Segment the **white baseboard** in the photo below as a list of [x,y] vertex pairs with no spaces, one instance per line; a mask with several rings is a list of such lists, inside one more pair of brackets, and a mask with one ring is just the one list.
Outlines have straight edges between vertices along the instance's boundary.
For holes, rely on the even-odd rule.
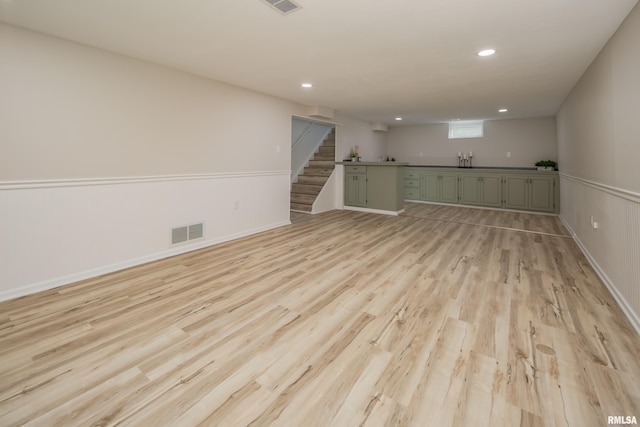
[[114,264],[83,272],[62,277],[30,285],[4,292],[0,292],[0,301],[8,300],[55,288],[128,268],[147,263],[193,251],[251,235],[272,229],[291,224],[290,220],[283,221],[252,229],[220,237],[210,240],[202,241],[187,245],[184,245],[161,252]]
[[580,249],[587,259],[589,263],[608,289],[637,333],[640,335],[640,319],[636,314],[630,305],[624,297],[618,290],[614,284],[592,256],[577,236],[577,235],[564,218],[560,216],[561,221],[567,229]]
[[398,211],[393,211],[374,209],[358,207],[348,206],[344,206],[344,210],[348,210],[355,211],[370,213],[389,215],[393,216],[397,216],[402,213],[404,212],[404,208]]

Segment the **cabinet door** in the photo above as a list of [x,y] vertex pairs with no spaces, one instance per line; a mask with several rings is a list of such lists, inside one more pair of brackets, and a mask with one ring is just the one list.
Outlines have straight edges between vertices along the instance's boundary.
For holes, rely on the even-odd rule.
[[347,174],[345,177],[345,205],[352,206],[366,207],[366,175],[358,174]]
[[462,175],[460,179],[460,200],[462,204],[480,205],[481,203],[480,181],[480,177],[475,175]]
[[528,209],[528,177],[524,176],[505,176],[504,188],[505,208],[525,210]]
[[502,195],[501,188],[502,190],[501,179],[503,179],[499,176],[481,176],[482,204],[483,206],[496,207],[502,207]]
[[458,174],[453,174],[451,175],[441,175],[440,183],[441,185],[441,194],[440,201],[447,203],[458,203]]
[[550,212],[554,212],[554,178],[549,176],[542,176],[529,177],[529,209],[537,211]]
[[427,174],[423,174],[421,178],[421,199],[424,201],[432,201],[439,202],[439,182],[438,175]]
[[404,198],[408,200],[420,200],[421,196],[419,188],[409,187],[404,186]]

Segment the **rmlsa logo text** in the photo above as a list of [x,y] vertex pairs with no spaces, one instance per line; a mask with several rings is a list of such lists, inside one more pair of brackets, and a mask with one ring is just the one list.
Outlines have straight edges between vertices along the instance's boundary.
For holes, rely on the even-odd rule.
[[631,424],[636,425],[637,421],[635,416],[608,416],[608,424],[621,425],[629,425]]

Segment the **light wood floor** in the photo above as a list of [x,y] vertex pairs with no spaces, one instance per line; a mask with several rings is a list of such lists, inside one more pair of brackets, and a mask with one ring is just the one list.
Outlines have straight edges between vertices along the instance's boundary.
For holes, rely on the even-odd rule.
[[214,425],[231,426],[605,426],[609,415],[640,416],[640,339],[556,217],[427,205],[409,204],[405,215],[398,217],[343,211],[315,215],[293,214],[293,224],[257,235],[0,304],[0,425],[84,426],[95,425],[174,426]]

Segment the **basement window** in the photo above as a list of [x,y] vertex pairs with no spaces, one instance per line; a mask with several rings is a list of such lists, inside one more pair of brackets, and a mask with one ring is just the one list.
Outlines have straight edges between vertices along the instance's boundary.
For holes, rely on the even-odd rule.
[[483,138],[483,120],[475,120],[473,121],[457,121],[449,122],[449,131],[448,138],[451,139],[474,138]]

